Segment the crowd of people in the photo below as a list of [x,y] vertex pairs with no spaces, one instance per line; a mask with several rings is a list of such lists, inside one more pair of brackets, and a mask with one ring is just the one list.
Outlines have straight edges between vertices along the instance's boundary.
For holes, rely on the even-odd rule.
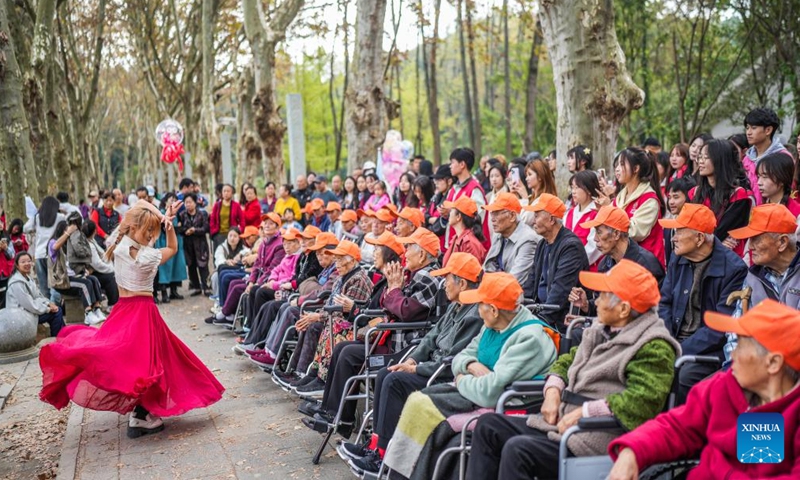
[[[240,186],[219,185],[212,205],[190,178],[156,201],[153,187],[141,187],[135,194],[167,213],[174,201],[184,202],[173,222],[179,241],[178,254],[159,267],[153,298],[165,302],[182,298],[177,289],[187,277],[192,295],[208,295],[214,303],[206,323],[234,331],[233,352],[272,374],[276,384],[304,400],[298,407],[310,429],[331,425],[344,439],[336,451],[362,477],[389,470],[391,478],[430,479],[438,459],[462,428],[474,428],[466,478],[557,478],[560,435],[586,417],[614,416],[624,432],[597,431],[568,441],[569,456],[611,455],[615,462],[609,478],[631,479],[649,465],[685,458],[701,459],[689,478],[796,478],[800,473],[800,388],[800,277],[797,145],[781,144],[775,134],[781,122],[772,110],[757,107],[743,119],[745,133],[722,139],[703,134],[665,151],[655,139],[620,150],[613,160],[614,174],[598,168],[590,147],[577,145],[563,155],[533,153],[509,160],[500,155],[477,158],[469,148],[456,148],[436,171],[422,156],[414,159],[396,187],[387,186],[371,161],[349,176],[299,175],[293,186],[267,183],[262,199],[251,183]],[[91,196],[87,210],[69,205],[68,198],[45,198],[35,218],[11,221],[0,251],[14,262],[7,303],[33,312],[56,333],[62,324],[58,294],[81,296],[89,325],[103,321],[102,302],[114,305],[116,285],[102,259],[103,243],[125,214],[125,200],[118,190]],[[743,412],[783,413],[787,446],[783,463],[739,463],[735,441],[736,417]],[[358,426],[356,401],[344,402],[350,379],[366,369],[378,372],[370,387],[373,405],[371,426],[363,444],[347,442]],[[544,379],[541,408],[521,416],[494,413],[499,398],[512,382]],[[560,343],[570,323],[586,317],[594,319],[571,350],[560,352]],[[683,354],[716,357],[718,364],[690,363],[676,372],[675,363]],[[571,174],[567,191],[558,192],[554,171],[564,161]],[[481,415],[471,427],[465,427],[466,417]],[[25,234],[35,234],[32,245],[24,247]],[[457,477],[459,468],[449,468],[444,475]],[[368,360],[364,341],[373,345]],[[369,323],[355,322],[366,312]]]

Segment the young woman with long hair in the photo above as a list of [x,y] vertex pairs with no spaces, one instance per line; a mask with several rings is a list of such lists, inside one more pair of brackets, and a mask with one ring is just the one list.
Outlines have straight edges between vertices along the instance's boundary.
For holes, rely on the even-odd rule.
[[[554,176],[547,162],[538,158],[527,163],[524,170],[525,176],[524,181],[526,188],[521,186],[522,182],[518,182],[515,189],[516,193],[520,196],[520,203],[523,207],[529,205],[534,205],[542,193],[546,193],[557,196]],[[534,213],[524,210],[520,215],[524,222],[532,227],[534,222]],[[531,192],[526,198],[522,195],[527,191]]]
[[343,183],[343,201],[342,206],[344,210],[358,210],[360,206],[358,199],[357,181],[353,176],[347,176]]
[[792,196],[792,187],[795,170],[795,166],[793,160],[790,156],[783,153],[773,153],[765,156],[760,160],[757,169],[758,180],[757,181],[757,187],[763,199],[764,203],[778,203],[786,206],[795,217],[800,217],[800,203]]
[[36,260],[36,274],[40,289],[43,295],[49,298],[55,303],[59,303],[60,295],[56,292],[51,292],[47,282],[48,273],[47,260],[48,255],[47,250],[48,243],[54,232],[56,225],[62,221],[66,220],[65,216],[59,212],[59,202],[55,197],[49,196],[43,199],[38,211],[23,227],[23,231],[28,234],[35,234],[34,253],[34,257]]
[[[161,431],[165,427],[160,417],[179,415],[196,408],[203,408],[220,400],[224,388],[202,362],[167,326],[153,301],[152,286],[159,265],[168,260],[178,251],[177,237],[171,220],[180,208],[181,202],[173,203],[165,215],[145,201],[139,201],[126,214],[121,224],[110,237],[106,257],[113,260],[121,298],[101,328],[72,325],[63,328],[56,341],[43,347],[40,352],[39,361],[43,374],[43,385],[39,398],[61,409],[71,401],[91,410],[113,411],[124,415],[130,413],[127,434],[131,439]],[[162,221],[166,226],[167,247],[160,249],[151,247],[159,235]]]
[[581,226],[581,224],[592,220],[597,216],[598,209],[593,199],[599,196],[601,192],[601,187],[597,176],[593,170],[583,170],[572,176],[569,181],[571,192],[573,207],[568,210],[564,218],[564,226],[577,235],[585,247],[589,262],[591,271],[597,271],[597,265],[602,257],[595,243],[595,229],[588,229]]
[[693,165],[694,169],[691,173],[696,175],[698,166],[697,163],[700,152],[703,146],[709,141],[713,139],[713,137],[706,133],[701,133],[694,136],[689,143],[689,157]]
[[679,143],[673,146],[669,154],[669,166],[666,173],[666,185],[669,185],[671,182],[688,174],[691,175],[694,170],[694,165],[690,157],[689,147],[685,144]]

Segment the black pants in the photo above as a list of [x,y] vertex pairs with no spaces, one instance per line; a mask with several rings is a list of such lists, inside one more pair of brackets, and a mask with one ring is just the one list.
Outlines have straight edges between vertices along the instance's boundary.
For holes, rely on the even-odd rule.
[[373,420],[374,430],[378,437],[377,447],[385,450],[395,431],[406,400],[412,393],[424,389],[429,379],[420,375],[401,372],[390,372],[386,367],[378,372],[375,389],[375,400],[373,408]]
[[275,291],[268,288],[254,288],[251,292],[247,310],[244,312],[251,325],[263,305],[270,301],[275,300]]
[[684,404],[689,391],[694,385],[717,371],[720,366],[698,363],[688,363],[681,367],[679,375],[679,386],[677,394],[677,405]]
[[244,340],[244,344],[257,344],[267,339],[270,329],[278,315],[281,307],[286,302],[276,300],[265,303],[259,310],[257,314],[253,317],[248,317],[250,330]]
[[63,314],[64,312],[63,307],[59,307],[58,311],[54,313],[52,312],[48,312],[38,316],[38,324],[48,323],[50,328],[50,337],[56,337],[61,329],[66,325],[63,319]]
[[99,280],[93,276],[79,277],[69,277],[70,289],[58,289],[57,291],[63,295],[79,296],[87,312],[100,302],[101,298],[101,292]]
[[[323,396],[323,405],[328,412],[335,414],[343,397],[345,384],[349,378],[359,373],[363,366],[365,359],[363,342],[351,341],[345,341],[335,345],[331,358],[328,375]],[[357,405],[356,401],[349,401],[343,408],[341,420],[345,422],[350,422],[354,421]]]
[[119,296],[119,292],[114,273],[101,273],[94,271],[91,276],[95,277],[99,282],[101,287],[107,298],[107,302],[109,307],[117,303]]
[[208,266],[198,266],[196,262],[191,265],[187,266],[190,285],[191,289],[204,291],[209,290],[208,282],[209,272]]
[[548,439],[546,433],[526,426],[526,417],[517,417],[498,414],[485,414],[479,418],[472,436],[472,444],[466,476],[467,479],[492,479],[507,480],[536,478],[541,480],[558,478],[558,459],[559,443]]

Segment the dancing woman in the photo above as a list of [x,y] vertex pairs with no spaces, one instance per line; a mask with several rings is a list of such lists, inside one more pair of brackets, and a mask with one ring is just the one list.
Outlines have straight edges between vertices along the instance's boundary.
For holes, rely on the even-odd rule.
[[[42,348],[39,359],[43,375],[43,385],[39,398],[61,409],[71,401],[88,409],[130,414],[127,435],[132,438],[161,431],[164,427],[161,417],[180,415],[192,409],[205,407],[220,400],[224,388],[188,347],[169,330],[153,300],[153,281],[159,267],[177,253],[177,239],[171,220],[181,207],[181,202],[175,202],[164,214],[146,201],[139,201],[127,212],[121,225],[109,238],[106,256],[113,261],[120,299],[101,328],[74,325],[63,328],[56,341]],[[167,246],[158,250],[152,247],[159,235],[162,221],[166,226]]]

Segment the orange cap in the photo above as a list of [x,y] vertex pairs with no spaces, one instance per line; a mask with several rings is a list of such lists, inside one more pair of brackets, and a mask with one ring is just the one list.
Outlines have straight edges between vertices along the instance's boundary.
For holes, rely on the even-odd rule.
[[343,210],[342,214],[339,219],[343,222],[348,221],[358,222],[358,215],[356,211],[352,210]]
[[253,226],[247,226],[244,231],[241,235],[242,238],[248,238],[253,236],[257,236],[259,234],[259,230],[257,227]]
[[439,237],[430,231],[424,228],[418,228],[410,237],[398,237],[397,239],[400,243],[407,244],[417,244],[424,250],[435,257],[438,257],[440,244]]
[[290,228],[285,230],[281,233],[282,238],[285,240],[299,240],[301,237],[301,233],[298,229],[294,228]]
[[390,212],[394,218],[402,218],[409,221],[417,228],[421,227],[424,222],[424,215],[420,209],[416,208],[409,207],[405,207],[398,213]]
[[338,210],[338,211],[342,211],[342,207],[340,203],[333,201],[332,201],[327,204],[326,209],[327,212],[332,212]]
[[509,192],[503,192],[498,194],[490,205],[483,206],[484,210],[491,212],[494,211],[508,210],[517,213],[521,213],[521,205],[516,195]]
[[442,204],[445,208],[454,209],[467,216],[474,217],[477,211],[477,205],[474,200],[470,197],[466,195],[463,195],[457,199],[453,202],[446,201]]
[[307,204],[307,208],[309,208],[313,211],[317,210],[324,207],[325,205],[324,201],[320,198],[316,198],[312,200]]
[[544,211],[557,218],[563,218],[566,211],[566,206],[559,198],[551,194],[543,193],[537,199],[534,204],[522,207],[524,210],[533,212]]
[[475,256],[469,253],[463,252],[455,252],[450,257],[447,264],[444,268],[432,271],[431,276],[444,276],[448,274],[452,274],[456,276],[473,282],[477,282],[482,271],[482,267]]
[[395,220],[390,209],[382,208],[375,212],[370,216],[372,216],[380,221],[387,223],[391,223]]
[[473,290],[468,290],[460,293],[459,300],[462,304],[467,304],[484,303],[492,305],[501,310],[513,310],[518,306],[518,302],[523,293],[523,290],[514,276],[504,272],[499,272],[495,273],[485,273],[478,288]]
[[307,239],[311,239],[316,237],[317,236],[323,232],[317,227],[313,225],[307,225],[301,234],[302,237]]
[[378,246],[384,246],[388,247],[400,256],[402,256],[405,252],[405,247],[400,243],[395,235],[388,231],[384,231],[377,238],[369,237],[365,237],[364,239],[367,243]]
[[316,236],[315,244],[311,246],[306,250],[313,251],[317,251],[327,247],[336,247],[339,242],[335,235],[329,232],[323,232]]
[[374,217],[374,213],[372,210],[368,209],[358,209],[356,214],[360,217],[365,216],[371,217]]
[[336,247],[335,249],[329,250],[328,249],[324,250],[325,253],[335,255],[348,255],[354,258],[357,262],[361,262],[361,252],[358,246],[354,243],[350,241],[346,240],[342,240]]
[[627,214],[621,209],[607,204],[599,209],[595,219],[585,222],[580,224],[580,227],[587,229],[594,228],[598,226],[603,225],[619,231],[627,233],[630,225],[630,220]]
[[796,219],[786,206],[779,204],[762,204],[752,209],[749,224],[745,227],[728,231],[728,234],[735,239],[744,240],[765,233],[770,233],[787,234],[794,233],[797,229]]
[[671,229],[684,228],[689,228],[703,233],[710,234],[714,233],[717,223],[716,218],[712,211],[707,207],[703,205],[686,203],[678,216],[674,219],[664,219],[658,220],[662,227]]
[[261,215],[261,218],[262,222],[268,220],[272,221],[277,224],[278,228],[282,225],[282,221],[280,216],[276,213],[274,212],[270,212],[265,214]]
[[784,357],[784,361],[795,370],[800,370],[800,311],[770,299],[766,299],[751,309],[739,319],[715,312],[707,312],[704,316],[705,323],[709,328],[722,332],[731,332],[738,335],[751,337],[772,353],[781,353]]
[[660,295],[658,283],[654,276],[646,269],[637,263],[627,259],[623,259],[609,271],[605,273],[597,273],[582,271],[579,275],[580,283],[587,288],[599,292],[609,292],[613,293],[622,300],[630,303],[632,308],[638,312],[643,313],[656,306],[660,300]]
[[398,208],[394,204],[390,203],[387,204],[380,208],[382,209],[386,209],[390,211],[392,213],[396,215],[398,212]]

